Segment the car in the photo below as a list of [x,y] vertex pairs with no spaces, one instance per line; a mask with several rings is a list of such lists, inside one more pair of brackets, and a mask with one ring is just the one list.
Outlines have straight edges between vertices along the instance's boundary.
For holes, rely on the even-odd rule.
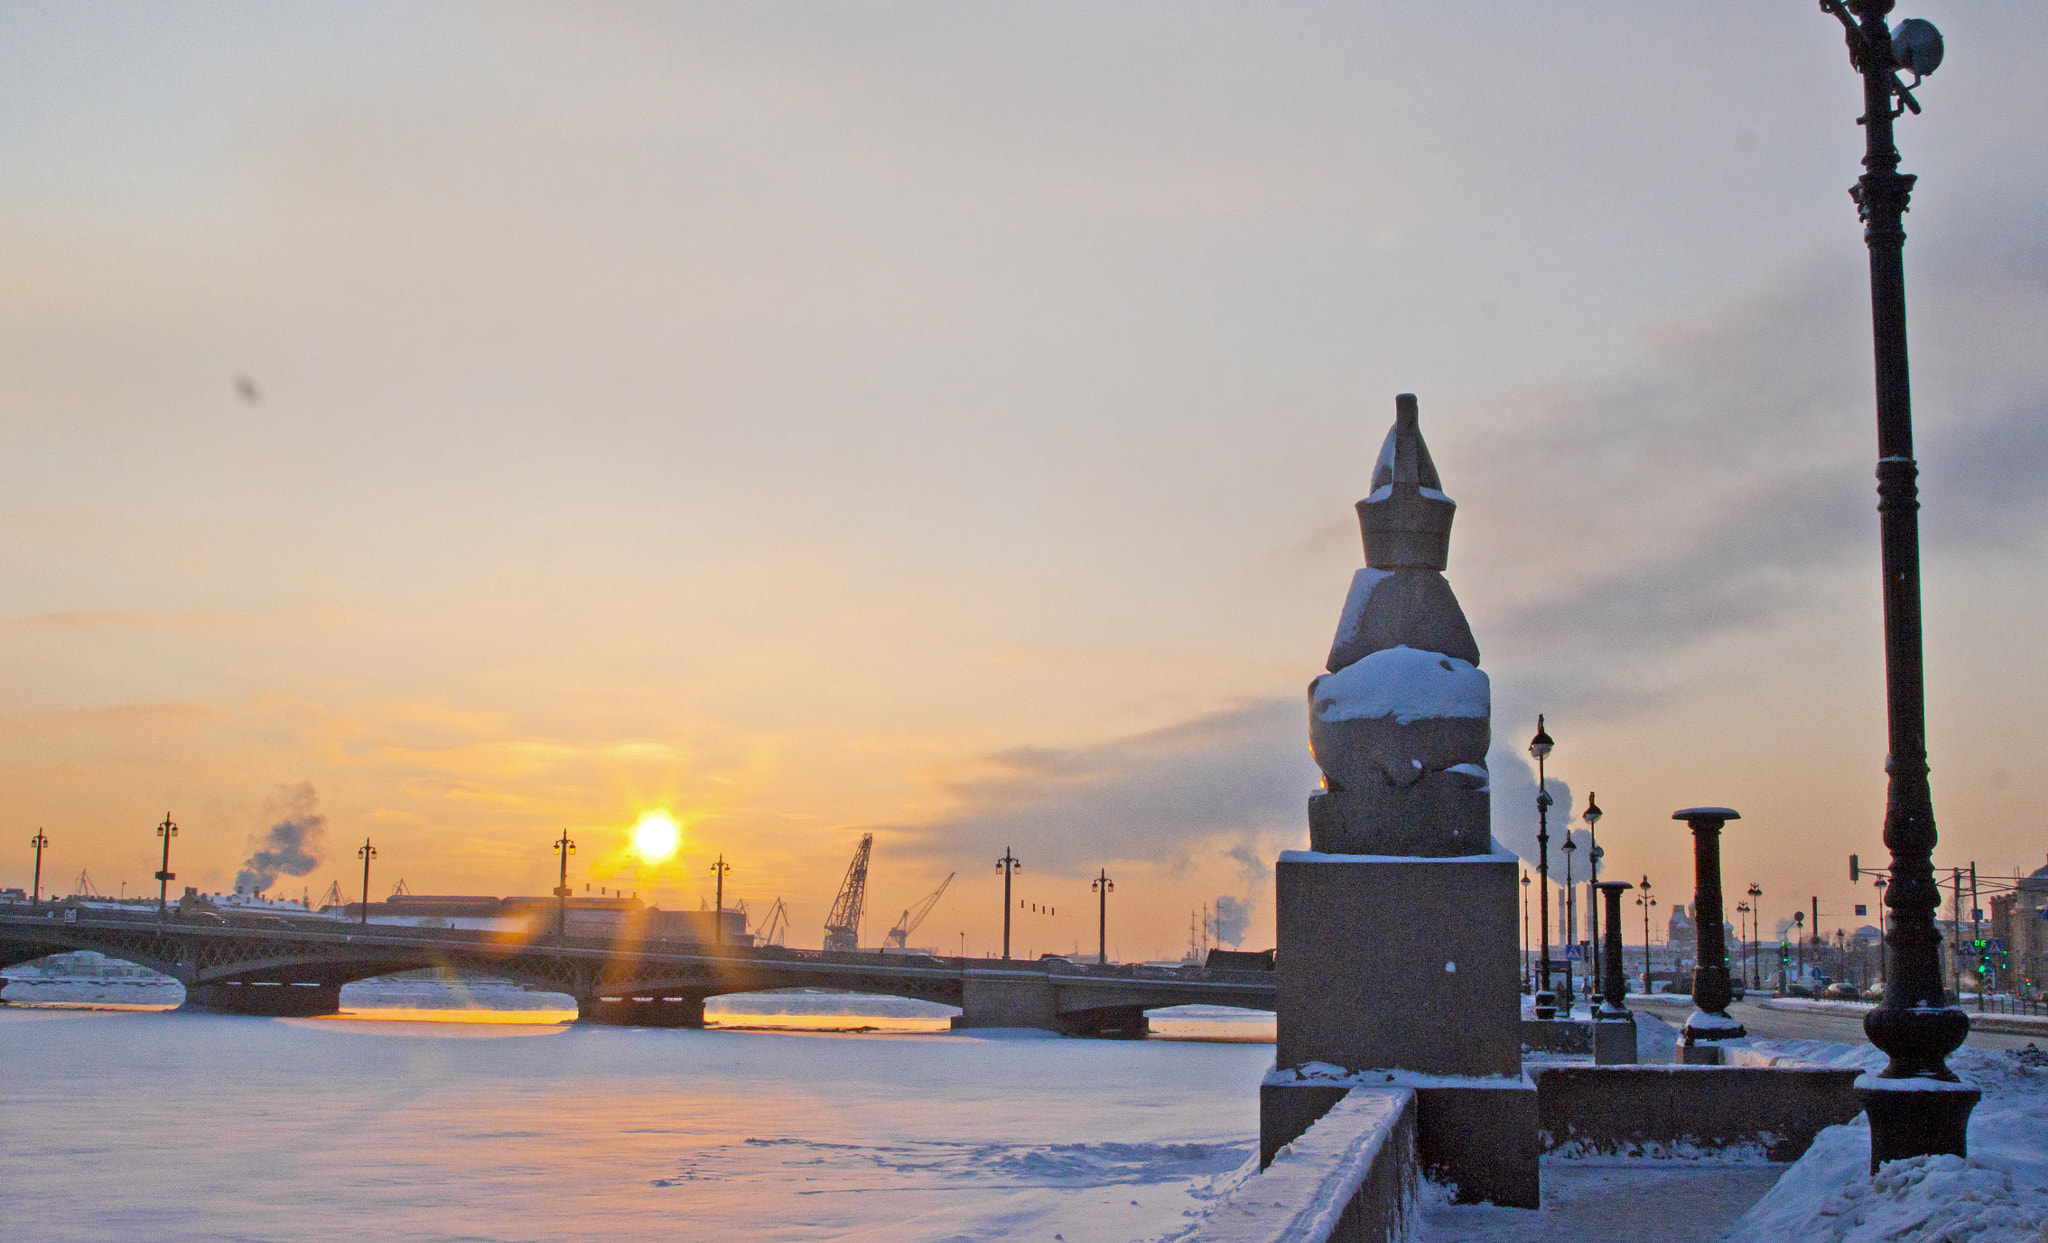
[[1861,991],[1854,985],[1845,981],[1838,981],[1827,986],[1822,995],[1825,999],[1857,1001],[1861,999]]

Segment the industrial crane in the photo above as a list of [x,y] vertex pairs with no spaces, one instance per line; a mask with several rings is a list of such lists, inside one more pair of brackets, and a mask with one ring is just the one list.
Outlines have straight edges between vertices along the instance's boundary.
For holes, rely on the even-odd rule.
[[907,940],[927,917],[949,885],[955,874],[950,873],[939,887],[913,907],[906,910],[885,937],[885,946],[901,950],[906,948]]
[[851,953],[857,949],[859,924],[864,910],[868,867],[873,838],[872,833],[863,834],[827,920],[823,950]]
[[779,946],[785,943],[788,927],[787,909],[779,895],[774,901],[766,917],[757,934],[757,944],[768,946]]

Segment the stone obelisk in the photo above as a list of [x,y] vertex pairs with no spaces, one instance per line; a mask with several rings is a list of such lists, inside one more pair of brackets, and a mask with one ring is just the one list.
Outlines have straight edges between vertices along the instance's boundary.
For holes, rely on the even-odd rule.
[[1537,1180],[1534,1089],[1521,1071],[1517,860],[1491,841],[1486,756],[1490,735],[1490,687],[1472,631],[1444,574],[1455,504],[1445,493],[1420,431],[1415,396],[1403,394],[1358,512],[1367,566],[1354,574],[1324,673],[1309,684],[1309,741],[1325,785],[1309,799],[1310,850],[1282,852],[1276,870],[1278,951],[1276,1069],[1262,1095],[1264,1151],[1298,1130],[1307,1096],[1289,1089],[1340,1078],[1415,1084],[1422,1106],[1419,1139],[1426,1163],[1469,1198],[1534,1207]]

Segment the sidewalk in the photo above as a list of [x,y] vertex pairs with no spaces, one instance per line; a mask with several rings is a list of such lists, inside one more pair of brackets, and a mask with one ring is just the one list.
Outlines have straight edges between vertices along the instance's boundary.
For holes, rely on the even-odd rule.
[[[2048,1016],[1978,1013],[1966,1002],[1962,1007],[1969,1016],[1973,1030],[2006,1034],[2048,1036]],[[1754,1002],[1760,1009],[1861,1015],[1875,1008],[1875,1003],[1817,999],[1757,997]]]

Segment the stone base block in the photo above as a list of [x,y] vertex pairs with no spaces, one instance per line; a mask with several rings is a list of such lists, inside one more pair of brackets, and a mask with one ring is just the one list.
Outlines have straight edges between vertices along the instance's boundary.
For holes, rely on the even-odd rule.
[[1516,1085],[1495,1086],[1417,1087],[1419,1155],[1423,1171],[1431,1180],[1451,1188],[1454,1203],[1489,1203],[1506,1207],[1540,1208],[1539,1097],[1535,1085],[1526,1080]]
[[1716,1044],[1697,1044],[1695,1045],[1680,1045],[1675,1052],[1674,1062],[1678,1064],[1697,1066],[1721,1066],[1725,1064],[1724,1051]]
[[1538,1052],[1562,1054],[1594,1054],[1593,1023],[1582,1020],[1552,1019],[1523,1019],[1520,1024],[1521,1042],[1527,1048]]
[[1334,854],[1429,857],[1484,855],[1490,851],[1490,796],[1485,789],[1474,789],[1444,774],[1434,774],[1406,788],[1379,786],[1369,791],[1324,791],[1309,797],[1310,842],[1313,851]]
[[296,983],[229,981],[186,986],[186,1008],[249,1015],[287,1017],[321,1016],[339,1013],[340,985],[320,982]]
[[[1538,1093],[1529,1081],[1479,1086],[1432,1086],[1398,1074],[1389,1087],[1412,1086],[1418,1102],[1417,1141],[1421,1168],[1431,1180],[1450,1188],[1456,1203],[1491,1203],[1509,1207],[1538,1208],[1540,1198]],[[1271,1164],[1275,1153],[1302,1135],[1353,1089],[1347,1084],[1266,1084],[1261,1085],[1261,1169]]]
[[705,1026],[703,996],[652,994],[585,998],[578,999],[578,1022],[601,1025],[679,1028],[701,1028]]
[[1611,1065],[1632,1064],[1638,1061],[1637,1027],[1632,1017],[1623,1019],[1601,1019],[1591,1024],[1594,1060],[1596,1065]]
[[1643,1064],[1632,1066],[1547,1066],[1533,1068],[1540,1111],[1541,1141],[1545,1152],[1642,1158],[1695,1157],[1704,1152],[1752,1146],[1773,1162],[1791,1162],[1803,1154],[1821,1129],[1850,1121],[1864,1107],[1853,1087],[1858,1071],[1826,1068]]
[[1933,1154],[1968,1157],[1967,1130],[1969,1116],[1981,1098],[1981,1091],[1958,1083],[1930,1087],[1927,1080],[1884,1080],[1870,1075],[1858,1080],[1854,1092],[1869,1115],[1871,1138],[1870,1172],[1875,1175],[1883,1162]]
[[1439,859],[1364,858],[1290,851],[1277,864],[1277,1065],[1288,1069],[1320,1061],[1352,1070],[1391,1068],[1427,1074],[1519,1078],[1519,868],[1513,855],[1503,854]]

